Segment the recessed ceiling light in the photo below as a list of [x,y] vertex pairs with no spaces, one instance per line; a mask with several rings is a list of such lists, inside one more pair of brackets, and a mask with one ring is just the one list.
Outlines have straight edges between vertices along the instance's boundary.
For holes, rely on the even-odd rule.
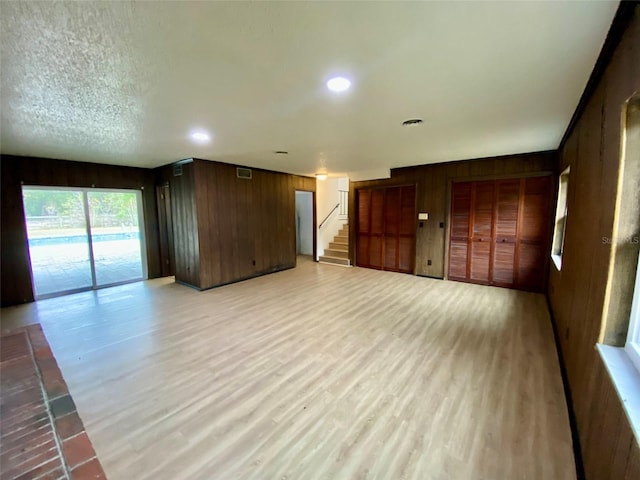
[[339,77],[334,77],[328,80],[326,84],[328,89],[334,92],[340,93],[345,91],[349,89],[351,85],[351,81],[347,78],[338,76]]
[[193,131],[190,135],[191,138],[194,142],[202,144],[210,142],[211,138],[211,137],[207,132],[199,130],[200,131]]
[[402,125],[405,126],[419,125],[419,124],[423,123],[423,120],[421,119],[416,118],[412,119],[409,119],[402,122]]

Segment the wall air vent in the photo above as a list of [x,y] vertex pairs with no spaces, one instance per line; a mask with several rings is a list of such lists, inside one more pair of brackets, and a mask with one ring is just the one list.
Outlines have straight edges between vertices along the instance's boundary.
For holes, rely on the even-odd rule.
[[252,179],[252,170],[248,168],[238,167],[237,168],[237,176],[238,178],[247,179]]
[[174,177],[181,176],[183,172],[182,164],[177,164],[173,166],[173,175]]

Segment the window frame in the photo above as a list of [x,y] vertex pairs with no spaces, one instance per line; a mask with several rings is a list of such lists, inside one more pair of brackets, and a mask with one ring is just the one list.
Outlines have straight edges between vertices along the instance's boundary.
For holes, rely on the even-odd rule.
[[559,272],[562,267],[562,262],[566,233],[568,213],[568,193],[570,177],[570,165],[558,176],[558,190],[553,238],[552,242],[551,259]]
[[624,348],[626,353],[636,369],[640,372],[640,253],[636,270],[635,283],[628,330],[626,342]]

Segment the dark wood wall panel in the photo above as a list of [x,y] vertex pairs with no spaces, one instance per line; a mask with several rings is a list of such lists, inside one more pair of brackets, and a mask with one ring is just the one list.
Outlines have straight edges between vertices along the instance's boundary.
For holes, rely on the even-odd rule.
[[169,179],[172,195],[177,188],[176,211],[174,218],[174,228],[183,239],[179,242],[176,238],[176,279],[202,289],[209,288],[295,266],[296,261],[295,216],[295,190],[315,191],[315,179],[252,168],[252,179],[237,178],[237,165],[194,159],[192,163],[183,165],[183,176],[172,178],[166,174],[172,167],[165,167],[164,177]]
[[598,64],[603,68],[595,70],[589,88],[560,148],[560,161],[558,173],[570,165],[568,212],[562,270],[550,268],[548,293],[570,386],[587,480],[640,478],[640,448],[631,431],[618,396],[594,346],[600,337],[611,245],[601,239],[612,236],[620,156],[621,134],[621,117],[626,100],[640,89],[640,9],[637,4],[622,3]]
[[[553,173],[556,168],[556,152],[539,152],[530,154],[514,155],[393,169],[389,179],[352,182],[349,195],[349,218],[356,218],[355,202],[358,189],[416,184],[416,211],[429,213],[429,220],[423,222],[416,230],[415,274],[441,278],[445,276],[445,261],[447,232],[449,228],[450,190],[451,181],[476,180],[533,176]],[[352,262],[356,263],[357,251],[357,244],[355,221],[350,223],[350,249],[352,256]]]
[[21,184],[45,186],[113,188],[142,190],[146,242],[147,246],[147,261],[149,278],[159,277],[162,272],[160,263],[158,221],[154,174],[152,170],[147,169],[49,159],[1,155],[0,159],[2,195],[1,218],[1,300],[3,306],[33,301],[33,297],[26,229],[22,203]]
[[192,163],[182,165],[182,174],[172,178],[170,183],[172,219],[174,230],[174,236],[173,240],[175,264],[175,277],[176,281],[190,285],[196,285],[200,274],[200,262],[198,232],[198,223],[195,210],[196,200],[194,192],[194,167]]

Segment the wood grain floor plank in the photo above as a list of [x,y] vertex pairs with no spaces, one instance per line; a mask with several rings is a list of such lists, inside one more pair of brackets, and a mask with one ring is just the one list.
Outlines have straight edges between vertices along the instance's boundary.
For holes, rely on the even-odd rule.
[[200,293],[165,278],[2,309],[2,330],[33,322],[41,322],[109,479],[357,479],[575,479],[570,430],[550,321],[543,295],[355,268],[346,269],[302,260],[294,269]]

